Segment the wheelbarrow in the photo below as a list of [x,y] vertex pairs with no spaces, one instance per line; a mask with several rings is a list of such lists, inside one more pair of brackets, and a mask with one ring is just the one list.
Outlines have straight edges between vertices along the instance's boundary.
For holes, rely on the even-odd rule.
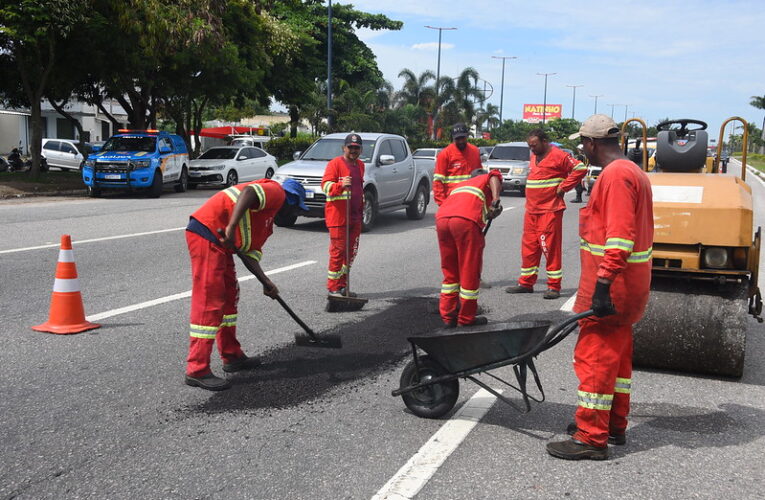
[[[412,348],[413,358],[404,369],[400,381],[400,388],[392,391],[392,396],[401,396],[407,408],[420,418],[438,418],[449,412],[455,405],[459,395],[459,378],[469,379],[509,405],[524,413],[531,410],[530,400],[540,403],[546,399],[533,358],[566,338],[577,326],[577,321],[594,314],[589,310],[569,317],[553,327],[550,321],[521,321],[500,323],[478,330],[471,329],[456,333],[441,333],[429,336],[408,337]],[[525,410],[474,376],[485,374],[520,393],[525,404]],[[489,372],[509,365],[513,367],[517,385],[512,384]],[[532,375],[539,394],[535,396],[528,393],[526,388],[529,371]],[[422,356],[417,349],[427,353]]]

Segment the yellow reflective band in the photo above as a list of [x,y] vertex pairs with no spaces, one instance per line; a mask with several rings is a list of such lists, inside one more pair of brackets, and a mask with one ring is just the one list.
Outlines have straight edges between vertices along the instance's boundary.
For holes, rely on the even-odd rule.
[[246,210],[243,216],[238,225],[239,227],[241,239],[241,244],[239,248],[242,252],[246,253],[250,251],[251,237],[251,217],[250,210]]
[[479,290],[471,290],[460,288],[460,298],[466,300],[477,300],[479,296]]
[[581,170],[585,170],[588,168],[581,162],[573,168],[573,171]]
[[446,179],[446,176],[442,174],[434,174],[433,178],[435,182],[436,180],[444,182],[443,181]]
[[220,326],[223,327],[229,327],[236,326],[237,320],[237,316],[238,315],[235,314],[231,315],[224,315],[223,317],[223,321]]
[[553,278],[561,278],[563,274],[563,272],[562,270],[558,270],[554,271],[547,270],[547,276]]
[[341,195],[335,196],[327,196],[327,201],[347,200],[350,199],[351,194],[349,190],[345,190]]
[[529,276],[537,274],[538,270],[538,267],[531,267],[529,268],[521,268],[521,276]]
[[232,186],[222,191],[235,203],[236,203],[240,195],[240,193],[239,189],[234,186]]
[[322,187],[322,191],[326,194],[325,195],[329,196],[329,193],[332,187],[335,183],[334,181],[326,181]]
[[266,194],[264,188],[259,184],[251,184],[250,187],[257,193],[259,200],[259,207],[256,209],[251,209],[254,211],[260,211],[264,209],[266,205]]
[[328,279],[337,280],[341,278],[344,273],[341,269],[341,271],[328,271]]
[[441,293],[444,294],[453,294],[458,292],[459,290],[459,284],[457,283],[443,283],[441,289]]
[[613,394],[599,394],[582,391],[578,391],[578,405],[588,409],[605,410],[610,410],[612,405],[613,398]]
[[253,251],[246,253],[247,256],[259,262],[261,262],[260,261],[262,257],[262,252],[257,250],[253,250]]
[[631,392],[631,379],[625,378],[617,378],[616,381],[615,387],[614,389],[615,393],[619,393],[630,394]]
[[634,241],[620,238],[608,238],[606,242],[605,249],[619,249],[631,252],[634,246]]
[[633,252],[627,259],[628,263],[642,263],[650,261],[652,258],[652,246],[648,250],[640,252]]
[[468,193],[478,197],[485,202],[485,195],[481,189],[473,186],[463,186],[455,189],[450,193],[450,196],[457,194],[464,193]]
[[527,180],[526,184],[526,188],[530,188],[534,189],[539,188],[543,188],[556,187],[565,179],[561,178],[550,178],[552,179],[532,180]]
[[217,331],[219,330],[220,326],[210,326],[190,324],[190,336],[194,338],[207,339],[215,339]]
[[[596,256],[605,256],[605,249],[618,249],[628,251],[624,247],[625,243],[621,243],[622,242],[630,242],[630,240],[622,240],[620,243],[613,243],[609,246],[598,245],[590,243],[583,239],[580,239],[580,250],[590,253]],[[627,263],[644,263],[650,261],[652,258],[652,246],[647,249],[648,250],[636,252],[632,251],[627,259]],[[608,241],[615,240],[620,240],[617,238],[613,238]]]
[[470,179],[470,175],[455,175],[453,176],[445,176],[445,178],[443,182],[448,183],[457,183],[465,181]]

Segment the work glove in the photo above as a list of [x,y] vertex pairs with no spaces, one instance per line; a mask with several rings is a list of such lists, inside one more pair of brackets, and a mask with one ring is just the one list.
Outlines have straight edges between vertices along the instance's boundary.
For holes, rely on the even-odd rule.
[[491,207],[489,213],[489,219],[493,219],[497,217],[502,213],[503,209],[503,208],[499,199],[495,199],[491,204]]
[[603,317],[615,314],[617,313],[611,300],[610,291],[611,283],[604,283],[598,280],[596,281],[595,290],[591,300],[592,304],[591,307],[596,317]]

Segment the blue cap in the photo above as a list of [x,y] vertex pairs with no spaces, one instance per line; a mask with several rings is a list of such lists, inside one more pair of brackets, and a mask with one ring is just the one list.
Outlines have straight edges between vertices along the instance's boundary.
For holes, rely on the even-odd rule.
[[283,181],[282,186],[286,194],[286,201],[291,205],[298,205],[302,210],[307,211],[309,210],[304,201],[306,197],[305,187],[296,180],[290,178]]

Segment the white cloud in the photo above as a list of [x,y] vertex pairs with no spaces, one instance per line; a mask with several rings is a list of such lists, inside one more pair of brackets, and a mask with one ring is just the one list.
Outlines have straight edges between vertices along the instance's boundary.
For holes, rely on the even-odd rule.
[[[411,49],[417,50],[432,51],[437,51],[439,46],[439,42],[428,42],[426,43],[419,43],[411,45]],[[453,49],[456,45],[449,43],[441,43],[441,50]]]

